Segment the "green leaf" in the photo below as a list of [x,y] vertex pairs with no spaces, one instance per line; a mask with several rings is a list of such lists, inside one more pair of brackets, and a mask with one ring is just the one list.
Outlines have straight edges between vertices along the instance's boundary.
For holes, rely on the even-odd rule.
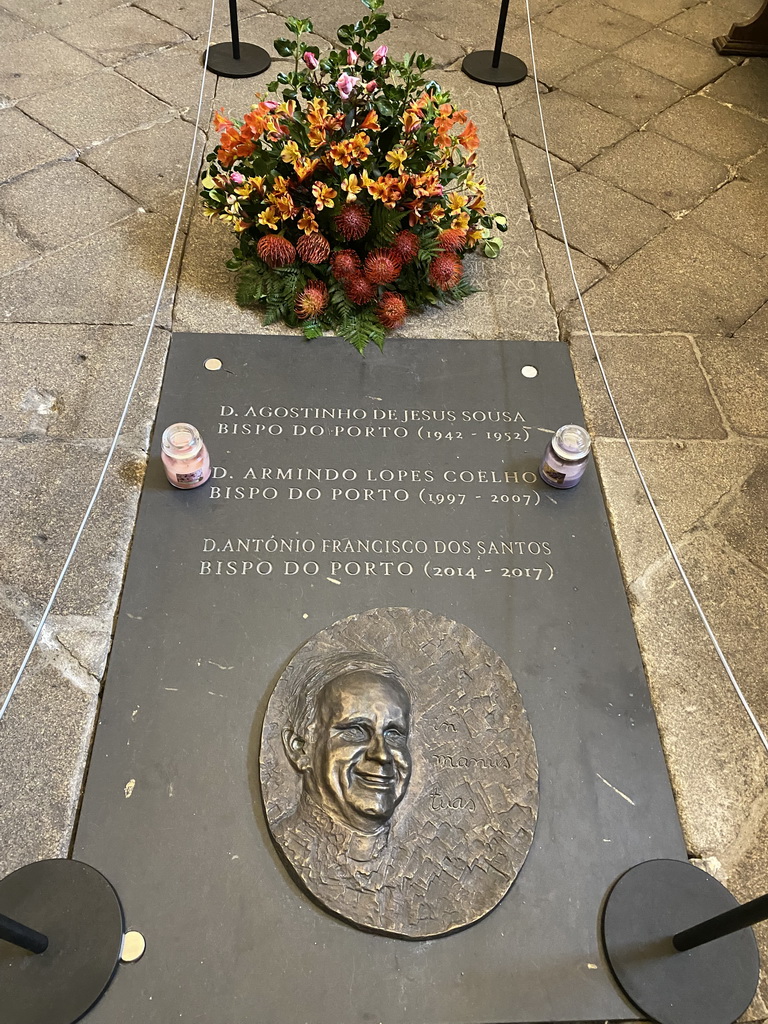
[[342,25],[337,31],[337,37],[342,44],[346,46],[350,46],[354,43],[355,39],[354,29],[352,25]]
[[374,11],[378,10],[383,4],[384,0],[362,0],[363,3],[369,10]]
[[496,214],[493,218],[495,224],[498,230],[505,232],[508,230],[508,224],[506,216],[500,214]]
[[371,211],[372,215],[371,240],[374,245],[387,245],[391,244],[397,231],[400,229],[404,215],[403,211],[389,209],[379,202],[374,202]]
[[497,258],[501,251],[503,245],[502,240],[495,238],[490,238],[485,241],[483,249],[484,255],[489,258]]
[[315,322],[308,322],[303,325],[303,331],[304,335],[308,340],[312,340],[323,335],[324,333],[324,328],[319,324]]
[[276,51],[280,56],[285,57],[294,56],[297,49],[297,44],[295,41],[291,41],[284,37],[280,37],[275,39],[273,44]]

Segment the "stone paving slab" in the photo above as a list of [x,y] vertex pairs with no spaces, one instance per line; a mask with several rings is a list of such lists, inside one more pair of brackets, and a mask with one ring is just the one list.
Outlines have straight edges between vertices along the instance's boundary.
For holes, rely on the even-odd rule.
[[77,47],[104,65],[110,66],[189,39],[185,32],[135,7],[115,8],[86,21],[81,21],[58,32],[59,37]]
[[741,164],[738,170],[740,177],[745,178],[768,187],[768,148],[760,153]]
[[733,181],[712,195],[690,215],[689,222],[736,245],[744,251],[754,256],[765,257],[768,253],[768,190],[743,181]]
[[66,82],[87,76],[100,68],[98,63],[79,51],[47,33],[39,33],[16,44],[5,52],[0,70],[0,102],[6,103],[45,92]]
[[[738,838],[744,810],[748,810],[761,795],[765,785],[765,751],[756,743],[754,731],[728,681],[671,561],[666,558],[655,574],[645,582],[635,608],[635,620],[652,683],[653,696],[689,848],[704,857],[726,848]],[[734,593],[737,584],[762,585],[712,532],[701,531],[680,551],[701,600],[718,599],[717,588],[729,577],[729,592]],[[712,615],[711,623],[721,637],[722,615]],[[734,608],[739,623],[746,607]],[[713,580],[714,589],[706,583],[708,575]],[[741,626],[739,640],[743,642],[745,630]]]
[[692,208],[727,180],[729,172],[725,163],[691,149],[652,131],[632,133],[609,151],[598,156],[584,167],[588,172],[609,182],[662,210],[672,213]]
[[612,53],[566,78],[560,83],[564,90],[594,104],[602,109],[628,120],[638,126],[643,125],[653,115],[673,104],[684,95],[684,90],[667,79],[625,61]]
[[[466,50],[492,49],[495,41],[499,14],[498,5],[482,0],[462,0],[460,25],[454,24],[452,20],[446,17],[446,6],[443,0],[392,0],[383,7],[398,19],[421,25],[441,36],[452,36],[461,42]],[[514,32],[522,26],[525,18],[524,2],[511,5],[508,15],[504,49],[514,53]],[[353,5],[350,5],[350,20],[354,21],[358,19]],[[333,32],[335,27],[324,20],[323,24],[328,31]],[[269,4],[275,9],[282,9],[281,5]]]
[[7,11],[0,9],[0,42],[11,42],[15,43],[27,38],[35,32],[35,28],[28,23],[15,17]]
[[722,102],[736,105],[763,119],[768,119],[768,68],[764,59],[756,58],[747,61],[742,67],[729,71],[707,89],[707,95]]
[[[167,217],[158,214],[138,213],[119,224],[90,238],[43,257],[24,272],[0,278],[0,318],[3,322],[109,324],[148,323],[169,248],[173,225]],[[169,326],[172,290],[165,295],[158,325]]]
[[[746,481],[738,495],[729,507],[727,514],[721,514],[714,522],[728,543],[755,567],[763,572],[768,572],[768,533],[764,530],[766,502],[768,498],[768,466],[762,461]],[[756,623],[761,620],[754,619],[749,621]]]
[[577,40],[587,45],[606,50],[612,50],[647,31],[652,27],[651,23],[635,16],[591,0],[575,0],[558,8],[540,22],[544,27]]
[[[0,218],[13,227],[17,235],[42,251],[56,250],[82,237],[96,233],[136,212],[137,204],[81,163],[74,161],[66,161],[43,167],[0,187]],[[31,195],[35,196],[34,202],[29,201]]]
[[[617,335],[595,334],[595,340],[604,368],[618,399],[619,411],[631,438],[653,438],[675,440],[723,439],[727,436],[716,401],[700,366],[696,349],[690,337],[683,335],[655,335],[651,334]],[[600,437],[619,437],[620,433],[601,378],[598,373],[592,346],[587,335],[577,334],[571,338],[571,351],[585,412],[591,429]],[[668,390],[660,386],[657,376],[643,372],[647,367],[663,364],[665,378],[674,382],[679,393],[685,396],[685,414],[681,416],[676,403],[670,403]]]
[[[576,299],[576,292],[565,246],[562,242],[543,231],[537,231],[537,240],[544,264],[545,271],[553,304],[557,308],[564,308]],[[599,262],[571,247],[570,254],[579,288],[583,292],[607,274],[606,268]]]
[[[672,224],[671,219],[660,210],[613,186],[587,173],[580,172],[570,175],[558,185],[559,200],[569,242],[582,252],[609,265],[618,265],[649,241]],[[562,231],[552,203],[547,211],[536,221],[549,233],[562,240]]]
[[[62,566],[104,462],[109,444],[102,440],[61,441],[37,435],[0,441],[5,468],[0,473],[5,501],[5,513],[0,524],[0,578],[4,586],[30,603],[30,621],[43,609]],[[114,580],[122,581],[123,565],[132,531],[144,469],[145,451],[122,446],[115,454],[114,471],[107,476],[103,499],[97,504],[76,556],[63,583],[55,611],[59,617],[81,616],[110,626],[119,600]]]
[[[171,217],[176,215],[187,170],[194,126],[186,121],[178,119],[135,132],[93,148],[83,155],[82,161],[145,209]],[[198,132],[194,167],[199,167],[205,147],[205,137],[202,132]],[[194,181],[189,190],[190,197],[196,197],[198,191]]]
[[[88,326],[80,324],[0,324],[0,340],[4,369],[0,384],[0,438],[22,437],[66,441],[89,440],[105,443],[114,433],[146,336],[145,327]],[[124,444],[135,450],[147,450],[168,344],[168,332],[156,329],[153,334],[146,362],[121,436]]]
[[[185,117],[194,123],[200,98],[202,66],[202,58],[205,48],[205,42],[190,42],[125,63],[120,68],[120,74],[160,100],[177,110]],[[212,107],[217,78],[209,73],[206,78],[202,108],[206,117]]]
[[764,301],[768,284],[768,265],[745,254],[731,245],[682,221],[658,236],[587,293],[586,306],[594,329],[623,332],[648,331],[681,331],[695,333],[729,333],[736,330]]
[[43,164],[64,158],[71,159],[75,157],[76,153],[73,147],[16,108],[0,110],[0,182],[4,182]]
[[705,46],[670,32],[663,28],[657,28],[626,43],[615,52],[617,56],[668,79],[690,90],[699,88],[732,66],[732,62],[727,58],[719,56],[711,46]]
[[23,241],[5,225],[0,225],[0,276],[13,271],[25,265],[37,257],[38,253]]
[[[602,56],[602,51],[593,46],[589,46],[541,26],[537,26],[535,38],[536,67],[538,80],[550,86],[554,86],[579,69],[591,64]],[[505,50],[517,55],[530,66],[530,43],[527,22],[518,27],[507,31],[505,37]]]
[[[727,504],[762,461],[762,449],[760,444],[700,439],[670,440],[633,438],[632,442],[638,462],[674,544],[680,543],[689,534],[706,528],[721,507]],[[604,482],[615,501],[615,527],[627,538],[622,547],[622,562],[626,581],[635,597],[641,597],[648,581],[656,570],[666,565],[669,553],[622,441],[598,435],[598,457]],[[591,424],[596,421],[591,412],[587,415]]]
[[754,118],[704,96],[690,96],[652,119],[647,126],[649,130],[665,136],[693,149],[728,163],[735,163],[757,152],[768,144],[768,126]]
[[[141,0],[137,7],[182,30],[192,37],[206,39],[210,20],[210,4],[201,3],[196,0]],[[241,23],[257,12],[261,12],[266,9],[253,0],[238,0],[238,16]],[[229,25],[228,5],[217,0],[214,22],[214,31]],[[173,75],[169,72],[169,79]]]
[[631,15],[640,17],[654,24],[662,22],[677,14],[682,7],[691,7],[697,0],[652,0],[607,0],[610,6]]
[[41,29],[52,31],[63,28],[78,21],[83,21],[111,9],[122,5],[119,0],[4,0],[4,7]]
[[171,117],[173,113],[170,108],[112,71],[106,70],[60,89],[20,101],[19,107],[42,124],[79,149],[88,148],[115,136]]
[[[562,91],[553,91],[541,95],[542,107],[551,151],[560,158],[580,167],[633,131],[633,125],[625,119],[619,118]],[[501,96],[509,129],[514,134],[535,145],[542,145],[542,134],[538,108],[535,98],[522,102],[502,91]]]
[[726,422],[731,430],[747,436],[768,437],[768,404],[765,397],[768,392],[768,349],[764,343],[768,330],[768,302],[763,307],[730,338],[701,338],[698,343],[701,353],[702,365],[716,394]]
[[734,19],[731,14],[719,7],[705,2],[696,5],[665,22],[664,27],[667,31],[684,36],[704,46],[711,46],[712,39],[717,36],[727,34]]
[[[533,221],[538,226],[546,224],[558,224],[557,212],[553,196],[546,153],[543,149],[519,138],[513,137],[513,146],[521,172],[524,188],[529,201],[529,207]],[[553,175],[557,184],[576,170],[574,166],[550,154]]]
[[[85,769],[98,702],[98,685],[65,650],[40,646],[4,720],[0,756],[3,791],[0,808],[3,824],[3,845],[0,851],[0,872],[3,876],[18,867],[40,859],[67,855],[80,795],[79,781]],[[29,632],[20,626],[16,608],[7,611],[8,596],[0,590],[0,631],[3,637],[3,679],[12,679],[31,638]]]

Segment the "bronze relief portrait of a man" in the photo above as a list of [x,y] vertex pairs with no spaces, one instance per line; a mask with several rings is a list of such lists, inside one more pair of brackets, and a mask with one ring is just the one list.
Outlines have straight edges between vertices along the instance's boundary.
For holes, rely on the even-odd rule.
[[353,878],[355,865],[374,858],[386,845],[392,815],[407,791],[411,773],[409,743],[411,700],[394,665],[360,651],[315,660],[300,679],[291,703],[289,723],[281,731],[286,755],[301,778],[301,795],[295,810],[272,826],[272,833],[294,864],[302,864],[302,873],[310,873],[319,859],[326,873],[336,868],[340,881]]
[[340,621],[310,639],[296,654],[276,684],[265,717],[260,758],[262,795],[272,838],[295,878],[321,906],[361,927],[407,938],[427,938],[467,926],[493,909],[512,884],[531,846],[538,799],[535,747],[519,694],[505,664],[469,628],[421,609],[377,609]]

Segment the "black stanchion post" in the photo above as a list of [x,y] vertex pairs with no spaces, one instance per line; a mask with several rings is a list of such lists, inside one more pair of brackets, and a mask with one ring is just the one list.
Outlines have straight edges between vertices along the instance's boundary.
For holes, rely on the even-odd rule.
[[48,937],[0,913],[0,939],[1,939],[35,954],[41,954],[47,949],[49,942]]
[[236,0],[229,0],[229,5],[232,45],[232,55],[235,60],[240,60],[240,50],[239,27]]
[[207,50],[206,68],[211,72],[224,77],[239,78],[250,77],[260,74],[270,66],[272,60],[266,50],[253,44],[240,42],[238,17],[236,0],[229,0],[231,35],[231,43],[220,43],[212,46]]
[[756,992],[760,967],[759,953],[751,925],[768,918],[768,894],[743,905],[717,880],[689,862],[659,859],[634,866],[617,880],[606,899],[602,919],[603,943],[608,963],[621,989],[643,1016],[663,1024],[732,1024],[748,1008]]
[[493,51],[489,50],[476,51],[467,55],[462,64],[462,70],[471,78],[482,83],[502,86],[515,84],[525,79],[527,72],[526,64],[516,56],[503,52],[502,47],[509,5],[509,0],[502,0],[495,44]]
[[674,935],[672,940],[676,951],[687,951],[768,919],[768,893],[732,910],[724,913]]

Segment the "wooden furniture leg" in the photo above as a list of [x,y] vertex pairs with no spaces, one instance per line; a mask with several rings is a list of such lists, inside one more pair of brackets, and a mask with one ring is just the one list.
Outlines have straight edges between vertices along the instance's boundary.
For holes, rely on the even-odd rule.
[[719,36],[712,41],[718,53],[726,56],[733,55],[759,56],[768,57],[768,0],[764,0],[762,6],[753,19],[745,23],[733,23],[728,36]]

